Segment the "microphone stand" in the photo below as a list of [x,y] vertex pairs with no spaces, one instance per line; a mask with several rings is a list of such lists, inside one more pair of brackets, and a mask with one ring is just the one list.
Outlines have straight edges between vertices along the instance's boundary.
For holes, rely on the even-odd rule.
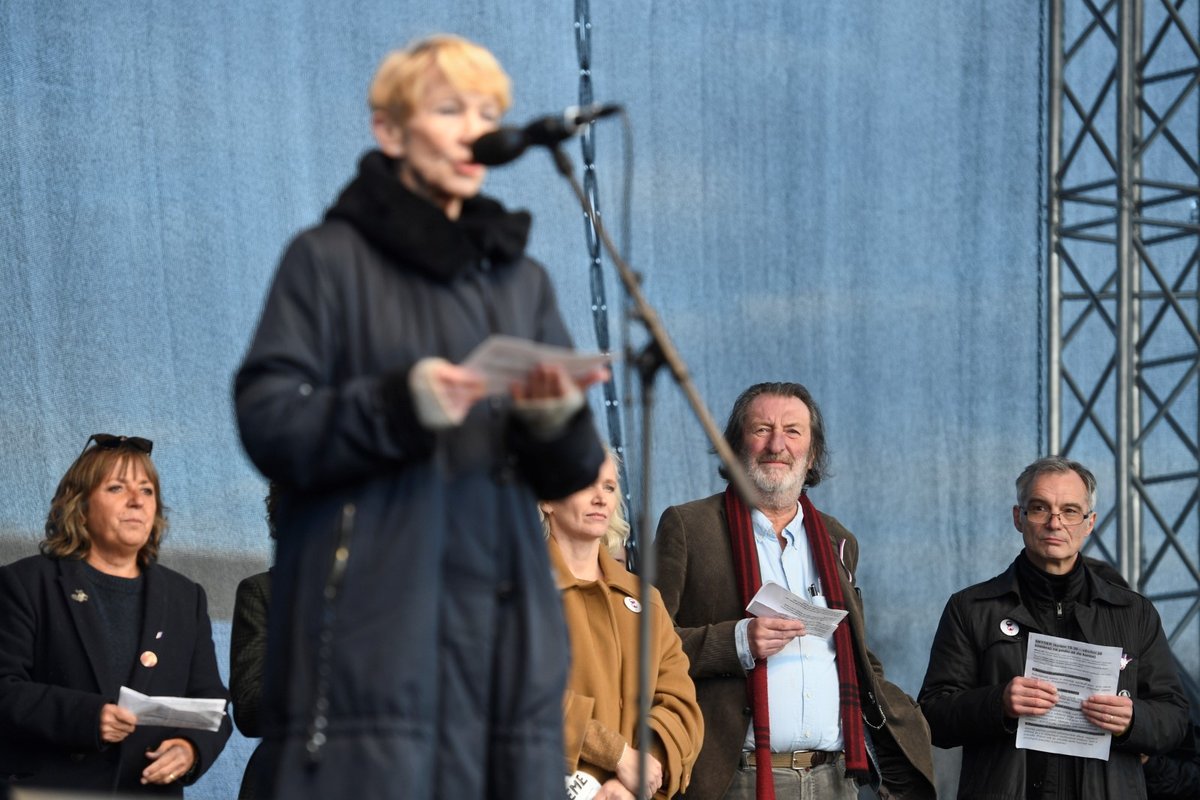
[[730,477],[730,482],[748,505],[753,505],[755,494],[743,469],[709,413],[693,384],[690,373],[653,308],[644,297],[638,277],[617,251],[574,173],[572,163],[560,146],[550,147],[558,172],[567,180],[605,249],[615,265],[621,282],[633,305],[631,316],[640,321],[651,339],[637,355],[627,355],[639,374],[642,402],[641,450],[642,464],[641,505],[637,517],[639,541],[643,546],[640,554],[639,595],[643,609],[639,623],[639,712],[637,734],[639,746],[639,798],[647,798],[646,774],[649,740],[648,722],[651,696],[648,652],[650,647],[650,606],[646,599],[655,578],[656,561],[654,548],[646,545],[646,534],[649,528],[651,457],[651,425],[654,395],[654,382],[660,368],[666,366],[687,399],[695,415]]

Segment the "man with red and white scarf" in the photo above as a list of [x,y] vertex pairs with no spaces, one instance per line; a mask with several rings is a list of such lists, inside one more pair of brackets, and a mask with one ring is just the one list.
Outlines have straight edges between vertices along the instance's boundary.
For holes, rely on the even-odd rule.
[[[828,465],[821,411],[805,387],[796,383],[762,383],[749,387],[736,401],[723,435],[742,463],[757,494],[750,508],[733,490],[667,509],[659,522],[656,545],[659,562],[658,586],[688,655],[705,723],[705,742],[693,772],[686,800],[856,800],[860,784],[873,784],[884,798],[931,798],[935,796],[929,729],[913,700],[884,678],[881,664],[867,648],[862,604],[853,580],[858,558],[858,540],[835,519],[816,510],[804,490],[819,483]],[[814,604],[849,612],[829,640],[805,635],[804,622],[747,615],[745,608],[763,583],[771,580]]]

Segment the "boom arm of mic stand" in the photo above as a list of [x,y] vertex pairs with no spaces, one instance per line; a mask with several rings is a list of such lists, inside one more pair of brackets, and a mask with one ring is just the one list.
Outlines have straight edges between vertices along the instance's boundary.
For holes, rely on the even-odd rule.
[[685,396],[715,451],[731,478],[730,482],[748,505],[753,505],[755,495],[744,469],[733,453],[696,390],[689,371],[662,324],[657,314],[644,297],[638,279],[631,268],[618,253],[607,232],[597,217],[585,192],[574,175],[571,162],[559,146],[551,149],[557,169],[569,183],[584,211],[594,227],[602,244],[616,267],[621,283],[634,304],[634,314],[642,321],[661,360],[668,368]]
[[[556,167],[570,185],[605,249],[615,264],[621,281],[634,306],[634,315],[641,320],[651,339],[635,360],[642,384],[643,422],[642,506],[638,516],[638,541],[644,543],[649,524],[648,517],[650,490],[650,445],[651,415],[654,392],[653,382],[659,368],[665,364],[684,393],[701,425],[726,469],[732,483],[747,505],[752,505],[754,496],[745,472],[717,427],[695,388],[686,365],[671,341],[657,314],[642,295],[639,279],[617,251],[580,184],[574,175],[571,161],[559,146],[551,148]],[[650,675],[648,654],[650,646],[650,617],[652,605],[648,600],[650,586],[655,579],[655,563],[653,547],[644,547],[641,553],[639,593],[644,611],[639,622],[638,682],[639,706],[637,733],[638,749],[638,797],[649,797],[646,781],[649,752]]]

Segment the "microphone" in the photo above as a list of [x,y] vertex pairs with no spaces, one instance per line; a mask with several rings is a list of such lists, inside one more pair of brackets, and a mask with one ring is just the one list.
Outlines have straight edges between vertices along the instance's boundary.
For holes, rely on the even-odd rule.
[[534,145],[552,147],[576,134],[584,126],[596,120],[620,112],[622,107],[616,104],[593,104],[585,106],[570,106],[561,115],[552,115],[536,118],[523,128],[503,127],[479,137],[472,145],[472,156],[475,163],[490,166],[497,166],[509,163],[522,155],[527,148]]

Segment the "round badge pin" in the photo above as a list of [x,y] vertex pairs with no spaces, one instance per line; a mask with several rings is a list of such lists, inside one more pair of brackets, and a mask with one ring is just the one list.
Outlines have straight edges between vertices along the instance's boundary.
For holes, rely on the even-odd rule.
[[153,668],[158,662],[158,656],[152,651],[144,651],[139,658],[140,662],[144,667]]
[[641,609],[641,605],[637,599],[628,596],[624,598],[624,603],[629,610],[635,613],[640,613]]
[[1012,620],[1007,618],[1002,620],[999,625],[1001,632],[1008,636],[1015,636],[1019,633],[1020,629],[1019,625]]

